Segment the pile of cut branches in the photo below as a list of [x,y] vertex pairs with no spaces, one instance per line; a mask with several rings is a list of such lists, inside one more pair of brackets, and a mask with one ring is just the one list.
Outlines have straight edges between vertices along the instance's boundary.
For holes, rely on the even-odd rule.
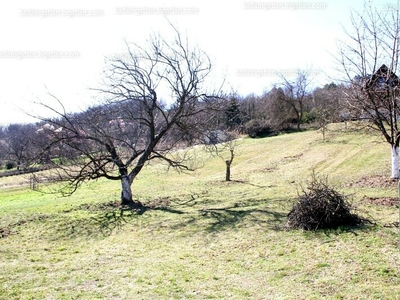
[[291,228],[298,228],[306,230],[329,229],[335,229],[341,226],[353,226],[358,225],[364,222],[364,219],[353,213],[351,206],[347,201],[347,197],[329,186],[324,180],[318,179],[314,176],[306,191],[303,188],[303,194],[299,196],[297,201],[288,215],[288,226]]

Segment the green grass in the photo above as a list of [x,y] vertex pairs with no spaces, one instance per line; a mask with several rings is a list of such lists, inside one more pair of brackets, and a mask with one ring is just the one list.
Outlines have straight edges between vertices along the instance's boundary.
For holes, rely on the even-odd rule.
[[[210,156],[197,148],[198,159],[205,165],[191,174],[181,174],[171,171],[167,173],[164,166],[156,164],[148,165],[132,186],[135,198],[145,203],[159,204],[162,208],[139,211],[122,210],[115,206],[120,192],[118,182],[99,181],[86,184],[71,197],[62,197],[30,191],[23,177],[4,178],[0,180],[0,228],[11,235],[0,239],[0,299],[322,299],[400,299],[400,266],[397,228],[382,226],[398,220],[398,208],[374,205],[363,201],[364,197],[397,197],[397,188],[357,187],[348,184],[365,177],[390,175],[390,147],[378,136],[338,130],[328,132],[326,143],[322,141],[322,134],[316,131],[309,131],[259,139],[244,138],[238,141],[232,166],[232,182],[224,182],[225,162],[220,158]],[[373,220],[378,225],[349,229],[326,230],[314,233],[285,229],[286,217],[301,188],[310,179],[312,170],[323,175],[328,175],[329,181],[347,194],[351,194],[360,214]]]

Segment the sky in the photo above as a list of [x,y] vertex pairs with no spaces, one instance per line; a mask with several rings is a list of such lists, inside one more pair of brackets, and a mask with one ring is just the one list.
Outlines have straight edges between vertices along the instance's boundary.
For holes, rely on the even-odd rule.
[[[245,96],[252,93],[260,95],[280,82],[277,72],[291,78],[299,70],[311,70],[311,76],[315,85],[331,82],[337,41],[345,39],[343,27],[349,28],[350,9],[362,10],[363,0],[269,1],[223,0],[217,1],[182,0],[162,1],[155,0],[135,1],[118,0],[112,1],[22,1],[3,1],[0,5],[0,124],[35,122],[26,114],[41,115],[46,114],[35,102],[53,103],[49,93],[61,100],[68,111],[79,111],[99,100],[93,89],[101,86],[102,74],[106,66],[106,58],[126,52],[126,41],[144,45],[151,34],[160,34],[168,40],[171,31],[167,22],[173,23],[180,31],[188,36],[190,43],[199,47],[207,53],[213,64],[212,83],[224,83],[223,90]],[[372,1],[376,7],[384,9],[392,0],[385,1]]]

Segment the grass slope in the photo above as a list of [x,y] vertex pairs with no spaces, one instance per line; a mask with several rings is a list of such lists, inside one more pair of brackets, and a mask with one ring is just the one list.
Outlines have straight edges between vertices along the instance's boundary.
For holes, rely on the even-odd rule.
[[[156,164],[148,166],[133,184],[134,193],[138,199],[159,208],[138,212],[120,209],[115,203],[120,195],[118,182],[98,181],[85,185],[73,197],[65,198],[31,191],[25,186],[26,178],[16,177],[0,180],[0,227],[5,238],[0,238],[0,299],[322,299],[400,299],[400,266],[397,228],[382,226],[398,220],[398,209],[394,206],[382,206],[371,204],[370,198],[397,197],[396,184],[386,187],[362,184],[366,178],[380,178],[389,174],[390,147],[378,136],[336,130],[328,135],[328,140],[323,142],[320,132],[310,131],[260,139],[242,139],[238,141],[232,168],[232,182],[224,182],[225,163],[221,158],[209,156],[200,149],[196,150],[198,161],[203,161],[205,166],[190,174],[167,173],[164,166]],[[374,220],[378,225],[349,230],[341,229],[314,233],[285,230],[286,216],[303,184],[309,180],[312,170],[328,176],[331,183],[347,193],[351,193],[362,214]]]

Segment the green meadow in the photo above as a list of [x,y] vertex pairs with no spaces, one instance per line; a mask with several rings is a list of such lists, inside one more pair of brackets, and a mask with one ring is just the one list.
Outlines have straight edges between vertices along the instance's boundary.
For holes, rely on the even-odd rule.
[[[29,190],[29,175],[0,178],[0,299],[400,299],[400,278],[398,189],[397,183],[390,180],[390,147],[377,133],[353,130],[338,124],[331,127],[324,142],[321,132],[312,130],[263,138],[242,138],[237,140],[231,171],[231,182],[225,182],[225,164],[223,158],[210,155],[199,146],[191,150],[199,167],[195,172],[178,173],[161,164],[153,162],[146,167],[133,184],[134,198],[147,205],[147,209],[135,210],[119,206],[120,182],[100,180],[85,184],[73,195],[69,197]],[[357,213],[372,222],[359,227],[311,232],[287,229],[287,216],[298,196],[311,178],[312,171],[327,177],[330,184],[348,196]]]

